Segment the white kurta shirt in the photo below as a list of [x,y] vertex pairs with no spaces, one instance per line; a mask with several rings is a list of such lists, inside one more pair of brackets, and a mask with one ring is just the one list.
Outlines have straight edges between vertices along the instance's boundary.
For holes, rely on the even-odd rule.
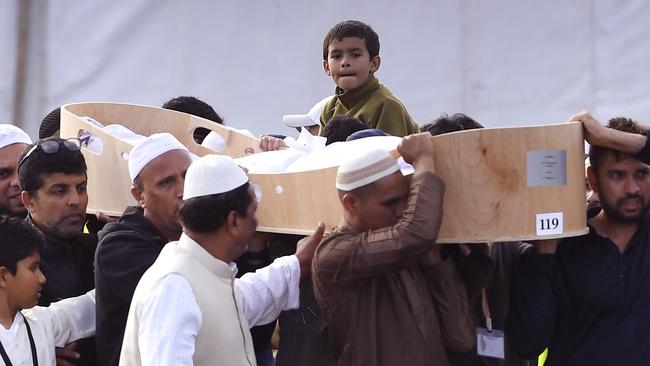
[[[187,280],[181,274],[171,273],[158,280],[143,299],[138,311],[138,316],[141,322],[138,331],[140,353],[143,365],[192,365],[195,346],[195,340],[203,321],[203,316],[191,287]],[[251,327],[262,324],[266,324],[276,319],[281,311],[298,308],[299,300],[300,267],[297,257],[293,255],[276,259],[272,264],[253,273],[247,273],[234,281],[234,289],[237,303]],[[238,271],[235,263],[229,263],[229,268],[234,272]]]
[[[85,294],[77,297],[65,299],[54,303],[47,307],[39,306],[21,311],[29,323],[36,348],[39,366],[56,366],[55,347],[62,347],[69,343],[79,339],[95,335],[95,291],[93,290]],[[14,366],[33,366],[30,343],[23,317],[20,313],[17,313],[9,330],[0,325],[0,340]],[[6,365],[0,357],[0,365]]]

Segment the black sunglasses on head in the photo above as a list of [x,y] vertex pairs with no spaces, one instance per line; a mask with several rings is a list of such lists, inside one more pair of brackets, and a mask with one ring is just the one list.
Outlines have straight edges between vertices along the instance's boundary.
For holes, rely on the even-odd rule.
[[67,139],[55,140],[56,139],[40,141],[33,146],[24,156],[20,161],[18,165],[18,169],[27,159],[33,152],[40,148],[45,154],[53,154],[59,151],[61,146],[63,146],[69,151],[80,151],[81,147],[81,143],[80,139],[76,138],[71,138]]

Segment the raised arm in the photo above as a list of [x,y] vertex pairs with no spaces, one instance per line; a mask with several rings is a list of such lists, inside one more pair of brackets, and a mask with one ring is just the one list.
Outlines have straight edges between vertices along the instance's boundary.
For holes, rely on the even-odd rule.
[[430,135],[419,134],[406,137],[397,149],[405,159],[416,167],[410,186],[406,208],[396,224],[376,230],[370,230],[360,234],[344,231],[333,235],[325,240],[318,248],[313,268],[321,278],[341,284],[378,275],[411,265],[429,250],[437,237],[442,215],[441,209],[444,184],[434,173],[433,152]]
[[570,118],[569,122],[579,122],[583,125],[586,139],[590,144],[604,147],[634,155],[645,152],[642,156],[638,156],[638,159],[648,163],[650,160],[650,149],[645,149],[648,139],[646,134],[642,135],[638,134],[629,133],[606,127],[598,121],[587,111],[583,110],[582,112]]
[[53,303],[47,307],[42,307],[38,306],[24,311],[25,314],[31,317],[50,320],[56,347],[62,347],[79,339],[90,337],[95,334],[95,289],[83,295],[65,299]]

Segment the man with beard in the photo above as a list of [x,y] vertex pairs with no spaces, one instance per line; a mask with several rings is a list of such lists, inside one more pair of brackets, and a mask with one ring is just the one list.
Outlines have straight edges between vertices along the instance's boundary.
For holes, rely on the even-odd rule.
[[18,159],[27,146],[33,143],[31,139],[24,131],[17,127],[9,124],[0,124],[0,214],[23,218],[26,216],[27,212],[21,200],[21,192],[18,179],[17,169]]
[[[31,145],[23,152],[18,163],[18,173],[23,203],[28,212],[26,220],[43,233],[46,242],[41,255],[41,269],[47,280],[42,290],[38,305],[47,306],[51,303],[63,299],[82,295],[94,288],[93,263],[94,253],[97,242],[96,236],[83,234],[82,230],[86,220],[85,212],[88,203],[86,165],[84,157],[80,150],[80,143],[78,139],[47,138]],[[82,365],[94,365],[94,339],[81,341],[77,349],[82,358],[76,362]]]
[[[137,284],[144,273],[156,260],[167,243],[179,240],[183,230],[179,218],[186,173],[192,161],[189,151],[170,133],[158,133],[148,137],[134,146],[129,154],[128,167],[133,186],[131,192],[138,204],[127,208],[118,222],[107,224],[99,233],[99,243],[95,260],[95,276],[97,311],[96,343],[98,352],[98,365],[118,365],[129,308]],[[243,301],[242,312],[251,326],[267,323],[279,314],[283,302],[276,298],[275,307],[264,307],[269,296],[259,288],[267,288],[263,275],[251,274],[235,281],[234,289],[236,294],[247,301]],[[271,274],[270,279],[277,279],[296,271],[302,275],[310,266],[312,254],[304,250],[265,267],[265,273]],[[297,300],[299,276],[294,276],[295,281],[290,287]],[[319,241],[322,230],[302,243]],[[269,263],[265,262],[254,268],[251,262],[248,268],[254,270]],[[221,180],[226,181],[228,177],[220,176],[215,185]]]
[[535,242],[535,252],[523,258],[514,284],[506,331],[514,349],[524,357],[533,358],[548,346],[548,357],[545,365],[650,365],[650,270],[650,228],[647,210],[650,197],[650,154],[645,131],[635,122],[626,118],[615,118],[609,121],[608,128],[603,127],[588,113],[584,112],[571,119],[582,123],[591,146],[589,151],[591,166],[587,172],[590,185],[599,196],[602,209],[590,215],[588,219],[589,233],[583,236],[556,241]]

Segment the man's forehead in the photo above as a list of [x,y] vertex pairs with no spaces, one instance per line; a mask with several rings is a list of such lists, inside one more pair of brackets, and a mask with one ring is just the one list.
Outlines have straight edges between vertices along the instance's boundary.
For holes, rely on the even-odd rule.
[[188,168],[192,161],[190,154],[186,151],[182,150],[171,150],[155,158],[145,165],[140,174],[141,177],[152,175],[165,175],[166,172],[179,170],[184,172]]
[[10,162],[17,163],[18,159],[22,153],[28,145],[23,143],[16,143],[0,148],[0,159],[3,163]]
[[610,151],[603,157],[600,163],[601,169],[605,170],[636,169],[634,170],[643,169],[649,169],[650,165],[644,163],[632,156],[621,152],[616,153],[612,151]]
[[87,173],[73,173],[71,174],[59,172],[54,173],[47,173],[43,175],[43,187],[48,187],[56,185],[78,185],[87,182]]

